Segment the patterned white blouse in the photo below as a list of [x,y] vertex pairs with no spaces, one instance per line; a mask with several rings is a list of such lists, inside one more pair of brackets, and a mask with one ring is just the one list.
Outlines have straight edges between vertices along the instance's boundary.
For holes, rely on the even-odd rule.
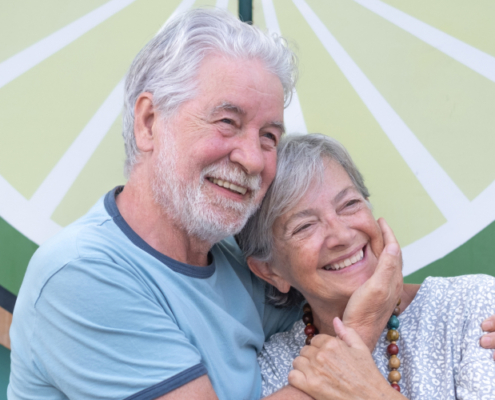
[[[399,356],[401,363],[399,370],[402,376],[400,383],[401,392],[407,399],[464,400],[495,400],[495,363],[492,350],[487,350],[480,347],[479,342],[482,332],[480,325],[485,318],[495,313],[495,277],[483,275],[472,275],[450,278],[427,278],[421,286],[414,300],[399,317],[400,325],[399,329],[400,337],[397,343],[400,349]],[[288,384],[287,378],[294,358],[298,356],[306,338],[303,321],[297,321],[290,331],[274,335],[265,344],[258,358],[262,373],[263,397],[267,396]],[[388,357],[385,350],[388,345],[385,329],[374,350],[372,356],[378,368],[384,377],[388,376]]]

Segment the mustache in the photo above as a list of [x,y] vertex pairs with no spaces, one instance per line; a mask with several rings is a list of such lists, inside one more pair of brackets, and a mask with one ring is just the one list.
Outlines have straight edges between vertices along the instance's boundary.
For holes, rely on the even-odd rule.
[[260,190],[261,186],[261,177],[259,174],[255,175],[249,175],[237,165],[230,163],[223,163],[219,164],[214,164],[204,168],[201,173],[201,185],[207,177],[212,178],[219,179],[233,183],[238,186],[243,187],[254,193]]

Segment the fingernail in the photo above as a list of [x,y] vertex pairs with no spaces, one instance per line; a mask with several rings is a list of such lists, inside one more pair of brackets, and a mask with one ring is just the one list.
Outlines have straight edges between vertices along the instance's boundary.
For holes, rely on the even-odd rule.
[[395,243],[392,243],[388,245],[387,244],[386,249],[387,253],[395,256],[399,255],[400,251],[400,247]]
[[491,338],[487,336],[483,336],[480,342],[482,347],[487,348],[491,348],[492,346],[492,342]]
[[487,320],[483,322],[481,326],[484,332],[485,331],[491,331],[495,330],[494,322],[490,320]]

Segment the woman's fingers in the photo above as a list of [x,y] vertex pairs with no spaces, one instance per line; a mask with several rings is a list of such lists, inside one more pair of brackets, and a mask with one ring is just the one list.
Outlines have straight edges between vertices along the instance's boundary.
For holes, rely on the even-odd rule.
[[339,338],[345,342],[348,347],[359,349],[367,349],[366,344],[362,340],[360,336],[351,328],[345,326],[339,317],[335,317],[333,321],[334,328],[336,333]]
[[[487,349],[495,349],[495,315],[493,315],[483,321],[481,326],[483,331],[489,333],[482,336],[480,340],[481,346]],[[493,355],[495,361],[495,351]]]

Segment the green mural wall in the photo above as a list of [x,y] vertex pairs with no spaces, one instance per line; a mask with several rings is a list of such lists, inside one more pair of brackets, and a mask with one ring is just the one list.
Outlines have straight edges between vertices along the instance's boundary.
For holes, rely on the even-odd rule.
[[[300,76],[296,95],[285,116],[288,132],[319,132],[335,137],[347,147],[365,176],[376,216],[385,216],[403,246],[405,282],[421,283],[426,276],[449,276],[470,273],[495,274],[490,250],[495,237],[495,114],[495,3],[489,0],[470,3],[460,0],[416,0],[253,0],[253,23],[266,30],[283,34],[299,50]],[[12,295],[17,295],[30,257],[41,243],[85,213],[109,189],[125,182],[122,172],[124,156],[121,132],[122,79],[134,55],[160,28],[173,13],[192,7],[222,7],[237,15],[237,0],[91,0],[79,2],[21,0],[4,4],[0,16],[0,238],[0,285]],[[9,371],[9,351],[0,345],[0,400],[4,397]]]

